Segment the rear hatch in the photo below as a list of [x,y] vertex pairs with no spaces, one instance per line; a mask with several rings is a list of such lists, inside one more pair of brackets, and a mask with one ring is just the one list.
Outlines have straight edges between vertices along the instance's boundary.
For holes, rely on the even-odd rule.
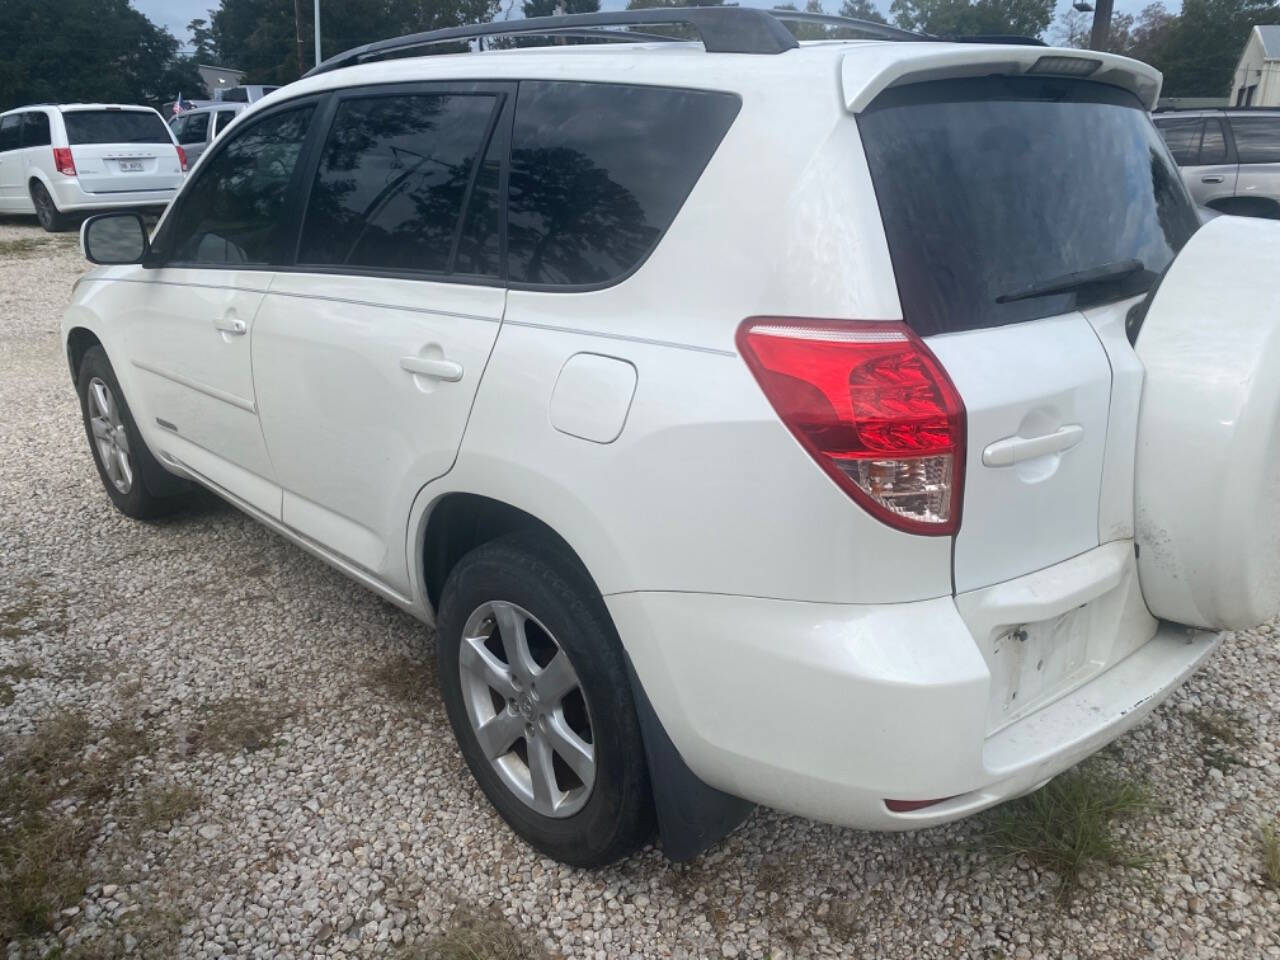
[[[1100,536],[1099,507],[1107,474],[1129,484],[1124,494],[1131,515],[1133,444],[1108,449],[1108,428],[1132,431],[1133,424],[1111,424],[1113,369],[1095,324],[1150,288],[1198,225],[1194,211],[1169,154],[1137,97],[1119,87],[1069,78],[984,76],[905,84],[880,93],[857,119],[882,215],[905,321],[938,357],[964,402],[967,435],[962,516],[953,551],[953,583],[957,594],[1016,578],[1077,556],[1132,525],[1108,523]],[[1137,415],[1126,403],[1121,417]]]
[[64,109],[62,115],[79,183],[86,192],[103,194],[177,189],[183,177],[178,153],[168,129],[158,114],[149,110],[110,107],[106,108]]

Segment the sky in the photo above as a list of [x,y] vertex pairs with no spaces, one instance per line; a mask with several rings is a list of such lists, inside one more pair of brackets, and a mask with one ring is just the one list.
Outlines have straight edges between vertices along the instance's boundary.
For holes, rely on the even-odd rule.
[[[209,19],[209,9],[217,7],[217,0],[133,0],[133,5],[155,23],[166,28],[185,45],[189,42],[186,26],[194,18]],[[1116,12],[1136,14],[1152,0],[1115,0],[1114,8]],[[601,7],[606,10],[620,9],[626,6],[626,0],[602,0]],[[768,7],[775,5],[775,0],[740,0],[742,5]],[[1165,5],[1172,13],[1181,9],[1181,0],[1164,0]],[[823,0],[829,12],[836,13],[842,0]],[[887,16],[891,0],[873,0]],[[1059,14],[1071,6],[1066,0],[1059,0]],[[323,26],[324,0],[321,0],[321,21]],[[504,11],[511,0],[501,0]],[[515,10],[520,10],[520,0],[515,0]],[[793,0],[796,6],[804,6],[799,0]],[[314,0],[301,0],[305,4],[310,4]]]

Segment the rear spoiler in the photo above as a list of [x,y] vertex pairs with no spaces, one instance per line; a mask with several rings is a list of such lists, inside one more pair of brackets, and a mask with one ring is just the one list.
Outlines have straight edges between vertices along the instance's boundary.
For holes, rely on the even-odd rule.
[[1146,110],[1152,110],[1158,99],[1163,77],[1160,72],[1146,64],[1125,57],[1088,50],[1012,45],[971,45],[917,43],[906,49],[902,44],[885,44],[875,47],[863,47],[846,55],[841,62],[841,84],[846,107],[851,113],[860,113],[883,91],[894,86],[925,81],[996,75],[1018,76],[1028,74],[1085,78],[1125,89],[1137,96]]

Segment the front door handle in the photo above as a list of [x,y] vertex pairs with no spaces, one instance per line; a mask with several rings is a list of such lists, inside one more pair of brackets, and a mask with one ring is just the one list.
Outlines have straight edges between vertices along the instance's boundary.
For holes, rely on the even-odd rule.
[[1207,184],[1218,184],[1224,182],[1224,177],[1220,175],[1206,175],[1201,178],[1201,182]]
[[405,356],[400,359],[401,368],[416,375],[424,376],[448,382],[455,382],[463,379],[464,367],[459,363],[448,359],[416,356]]
[[214,321],[215,328],[224,333],[237,336],[245,334],[247,330],[247,325],[243,320],[233,317],[222,317]]
[[992,443],[984,449],[982,458],[984,465],[992,467],[1003,467],[1050,454],[1063,452],[1075,446],[1084,438],[1084,428],[1077,424],[1068,424],[1051,434],[1028,438],[1017,436],[1007,437]]

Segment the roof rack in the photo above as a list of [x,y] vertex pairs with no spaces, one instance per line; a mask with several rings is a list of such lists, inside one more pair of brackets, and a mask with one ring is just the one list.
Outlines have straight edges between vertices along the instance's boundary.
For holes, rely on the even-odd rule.
[[[694,29],[708,53],[779,54],[798,47],[797,40],[781,21],[813,22],[845,27],[874,37],[897,40],[933,39],[875,22],[796,11],[719,6],[713,7],[652,8],[480,23],[412,34],[366,44],[324,60],[304,76],[310,76],[435,45],[502,36],[574,36],[608,40],[656,41],[660,37],[652,34],[633,35],[623,31],[602,28],[660,24],[682,24]],[[662,36],[662,40],[678,39]]]
[[953,35],[941,36],[936,39],[952,42],[980,44],[1012,45],[1045,47],[1049,45],[1039,38],[1015,35],[984,34],[982,35]]

